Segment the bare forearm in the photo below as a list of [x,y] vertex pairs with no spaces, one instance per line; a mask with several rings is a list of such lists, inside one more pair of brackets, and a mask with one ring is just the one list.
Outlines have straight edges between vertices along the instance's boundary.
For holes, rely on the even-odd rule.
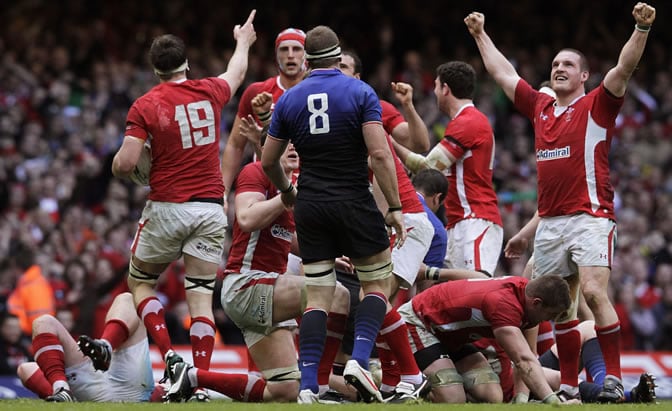
[[393,159],[389,152],[388,155],[371,156],[371,167],[382,192],[390,208],[391,207],[399,207],[401,204],[399,197],[398,184]]
[[478,48],[481,55],[486,69],[504,91],[509,99],[513,101],[515,94],[515,87],[519,76],[511,63],[497,48],[487,33],[483,32],[474,37]]
[[250,205],[247,209],[242,210],[236,209],[236,217],[242,231],[247,232],[252,232],[267,227],[281,215],[285,210],[284,206],[279,195],[268,200],[260,201]]
[[540,399],[544,399],[554,392],[546,381],[543,371],[539,363],[536,359],[531,359],[529,360],[521,360],[515,363],[515,371],[519,377],[536,397]]
[[406,121],[407,120],[410,137],[407,147],[416,152],[422,153],[428,151],[430,147],[429,133],[427,127],[422,119],[415,109],[412,102],[403,106],[402,107]]

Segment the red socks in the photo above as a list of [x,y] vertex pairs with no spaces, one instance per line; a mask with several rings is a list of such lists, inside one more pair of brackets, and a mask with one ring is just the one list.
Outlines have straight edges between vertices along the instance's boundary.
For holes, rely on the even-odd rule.
[[606,368],[606,374],[614,376],[621,379],[620,348],[620,323],[618,320],[616,323],[602,327],[595,326],[597,336],[604,360]]
[[32,346],[35,360],[42,371],[46,379],[53,387],[55,382],[60,381],[67,383],[67,379],[65,373],[65,365],[63,348],[61,342],[55,334],[47,333],[37,334],[33,339]]
[[190,328],[190,339],[194,364],[195,367],[200,369],[207,370],[209,369],[214,346],[215,326],[214,322],[206,317],[201,316],[199,317],[192,318]]
[[106,323],[101,338],[107,341],[111,346],[113,351],[120,346],[128,339],[129,335],[129,330],[126,324],[122,321],[118,319],[112,319]]
[[578,387],[579,361],[581,346],[581,336],[578,328],[579,320],[573,320],[562,324],[556,323],[555,330],[561,376],[561,384],[565,384],[574,387]]
[[150,336],[159,349],[164,359],[166,354],[172,347],[172,346],[165,320],[164,309],[162,305],[156,297],[149,297],[145,299],[138,305],[137,310],[138,315],[142,320]]

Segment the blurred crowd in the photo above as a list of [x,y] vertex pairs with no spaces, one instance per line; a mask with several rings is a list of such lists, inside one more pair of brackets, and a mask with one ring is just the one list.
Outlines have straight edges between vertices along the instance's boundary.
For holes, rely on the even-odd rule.
[[[213,1],[75,1],[53,2],[33,0],[4,5],[0,20],[0,314],[0,350],[21,346],[21,321],[6,313],[7,300],[32,265],[37,265],[53,293],[57,316],[75,334],[100,335],[101,319],[115,295],[124,291],[130,244],[148,189],[111,177],[111,160],[123,137],[125,115],[130,103],[157,83],[144,54],[153,36],[171,31],[187,41],[191,79],[223,73],[233,48],[232,27],[256,6],[258,42],[253,46],[246,82],[258,81],[276,74],[272,39],[285,27],[310,28],[318,24],[329,24],[342,34],[342,46],[353,49],[364,59],[364,78],[386,99],[393,102],[389,81],[405,81],[414,86],[415,105],[437,143],[448,120],[438,111],[432,91],[436,65],[449,60],[466,60],[478,69],[479,84],[475,104],[490,117],[496,135],[495,182],[503,217],[505,241],[520,229],[536,210],[536,165],[530,122],[516,112],[483,69],[478,53],[461,19],[474,8],[486,14],[486,28],[505,55],[511,56],[518,72],[532,84],[540,84],[548,78],[553,53],[566,46],[580,49],[588,56],[593,74],[589,87],[595,87],[617,58],[620,47],[633,30],[632,2],[615,1],[605,10],[597,2],[567,1],[550,16],[534,1],[505,2],[479,1],[457,6],[444,2],[383,1],[345,2],[334,10],[333,3],[320,0],[298,5],[258,1],[223,5]],[[642,63],[630,82],[611,150],[612,176],[617,198],[618,238],[610,286],[622,325],[624,350],[672,350],[672,84],[670,38],[660,23],[652,29]],[[188,343],[183,284],[184,268],[177,262],[163,276],[159,288],[170,315],[173,343]],[[221,341],[233,345],[243,340],[221,310],[217,313]],[[519,274],[526,261],[501,258],[497,274]],[[222,132],[224,145],[237,105],[236,98],[224,109]],[[665,11],[659,8],[657,21],[666,22]]]

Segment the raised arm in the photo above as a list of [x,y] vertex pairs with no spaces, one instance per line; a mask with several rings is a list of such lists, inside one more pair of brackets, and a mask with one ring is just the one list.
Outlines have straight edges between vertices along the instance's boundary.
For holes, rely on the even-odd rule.
[[609,70],[604,79],[604,87],[615,96],[620,97],[624,95],[626,90],[627,84],[638,64],[645,48],[649,31],[655,19],[656,13],[655,8],[645,3],[639,2],[634,7],[632,14],[636,23],[632,35],[623,47],[619,56],[616,66]]
[[406,121],[401,123],[395,127],[391,134],[394,140],[415,152],[426,152],[430,147],[429,135],[427,127],[422,119],[415,109],[413,102],[413,89],[410,84],[399,82],[392,82],[391,86],[396,98],[400,103]]
[[496,47],[491,39],[484,30],[484,24],[485,18],[483,14],[479,12],[471,12],[464,20],[470,33],[475,40],[487,71],[504,91],[508,98],[513,102],[515,95],[515,89],[520,77],[514,67],[500,51]]
[[233,30],[234,38],[236,41],[236,47],[227,67],[227,71],[218,76],[218,77],[227,81],[231,90],[232,96],[243,82],[248,66],[248,55],[250,46],[256,41],[256,33],[253,25],[253,21],[257,10],[252,10],[246,22],[242,25],[236,25]]

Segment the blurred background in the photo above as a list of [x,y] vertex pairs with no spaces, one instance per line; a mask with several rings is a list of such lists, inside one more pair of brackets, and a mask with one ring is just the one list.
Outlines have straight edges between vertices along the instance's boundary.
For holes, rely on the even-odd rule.
[[[442,136],[448,119],[438,111],[432,90],[436,67],[444,61],[462,59],[474,65],[478,74],[477,106],[490,117],[496,136],[495,182],[504,221],[505,242],[523,226],[536,210],[536,171],[533,138],[528,120],[517,114],[486,72],[462,19],[473,9],[486,13],[485,29],[526,80],[537,86],[549,77],[551,59],[560,48],[571,47],[584,51],[591,65],[590,89],[596,86],[615,63],[622,46],[633,32],[632,1],[564,1],[555,5],[531,0],[507,1],[285,1],[77,1],[3,1],[0,17],[0,313],[27,265],[38,264],[55,296],[57,316],[76,334],[99,335],[103,317],[114,295],[124,290],[130,245],[147,190],[111,176],[111,159],[122,141],[126,113],[132,101],[158,83],[145,56],[153,36],[171,32],[186,40],[192,79],[223,73],[234,46],[232,26],[243,22],[252,8],[256,8],[257,41],[252,48],[246,84],[276,75],[273,45],[276,34],[289,26],[306,30],[324,23],[339,33],[343,47],[357,51],[364,63],[363,79],[371,84],[383,99],[396,103],[389,87],[391,80],[413,84],[415,105],[430,130],[433,146]],[[618,238],[610,289],[622,323],[623,350],[672,350],[672,72],[672,34],[669,3],[661,1],[641,64],[631,80],[613,139],[611,154],[612,177],[617,197]],[[183,286],[184,269],[178,261],[162,277],[159,291],[170,314],[172,341],[188,344]],[[221,343],[242,344],[242,339],[223,311],[217,310]],[[226,106],[223,118],[222,149],[237,108],[237,96]],[[512,261],[501,257],[498,274],[520,274],[526,259]],[[26,338],[3,332],[0,357],[11,358],[4,347],[25,344]]]

